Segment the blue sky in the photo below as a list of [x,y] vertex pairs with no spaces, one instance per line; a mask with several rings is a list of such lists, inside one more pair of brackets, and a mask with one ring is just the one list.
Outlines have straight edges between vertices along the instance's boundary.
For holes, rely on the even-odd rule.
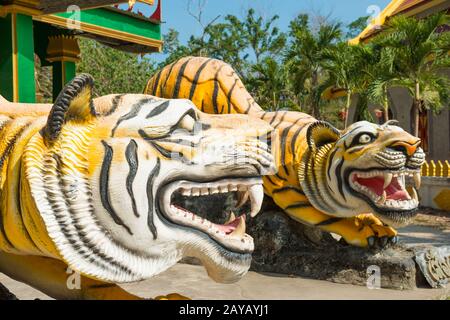
[[[207,22],[219,15],[222,17],[228,14],[232,14],[241,17],[245,15],[246,11],[250,8],[254,8],[257,12],[263,16],[270,17],[277,13],[280,17],[277,24],[280,29],[286,30],[290,21],[300,13],[308,12],[314,14],[329,15],[333,18],[349,23],[362,16],[368,15],[377,11],[376,7],[382,10],[391,0],[207,0],[204,13],[204,21]],[[187,13],[187,6],[188,0],[162,0],[163,18],[163,33],[171,27],[179,31],[181,39],[187,39],[191,33],[197,34],[201,32],[201,28],[197,22]],[[195,9],[198,0],[192,0],[193,4],[192,8]],[[367,13],[367,9],[371,9],[371,13]]]
[[[388,4],[391,0],[206,0],[203,20],[206,24],[220,14],[222,18],[228,14],[232,14],[242,18],[249,8],[253,8],[264,17],[270,17],[276,14],[281,17],[276,24],[283,31],[287,30],[289,22],[300,13],[310,13],[314,15],[330,16],[331,19],[339,20],[347,24],[362,16],[375,15]],[[162,0],[162,14],[163,20],[162,29],[163,35],[170,27],[178,30],[180,34],[180,39],[183,43],[189,38],[191,34],[199,34],[202,29],[198,22],[188,14],[187,7],[189,0]],[[138,4],[134,10],[141,9],[146,15],[149,10],[148,8],[144,9]],[[191,0],[193,12],[195,11],[198,0]],[[155,0],[155,5],[159,0]]]

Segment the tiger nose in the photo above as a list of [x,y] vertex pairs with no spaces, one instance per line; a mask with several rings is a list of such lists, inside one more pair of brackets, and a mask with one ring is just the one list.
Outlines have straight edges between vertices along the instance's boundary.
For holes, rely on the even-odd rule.
[[421,140],[417,138],[417,140],[411,142],[402,141],[398,141],[392,144],[391,146],[405,153],[409,156],[411,156],[415,153],[421,142]]

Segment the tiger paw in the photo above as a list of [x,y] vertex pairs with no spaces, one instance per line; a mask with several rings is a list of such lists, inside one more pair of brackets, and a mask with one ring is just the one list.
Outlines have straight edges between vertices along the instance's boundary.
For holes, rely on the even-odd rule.
[[172,294],[165,295],[161,295],[154,298],[154,300],[191,300],[191,299],[185,296],[181,295],[177,293],[170,293]]
[[390,244],[396,244],[398,241],[397,231],[391,227],[384,225],[382,221],[371,214],[362,214],[345,220],[353,227],[347,229],[343,229],[341,233],[339,233],[348,244],[362,247],[379,248],[383,248]]

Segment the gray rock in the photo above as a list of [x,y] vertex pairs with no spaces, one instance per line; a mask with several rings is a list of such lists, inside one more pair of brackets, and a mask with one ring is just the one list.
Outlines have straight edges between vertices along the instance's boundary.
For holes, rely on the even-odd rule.
[[[337,241],[330,234],[297,222],[288,217],[270,198],[266,197],[261,211],[255,218],[247,219],[247,233],[253,237],[255,242],[255,249],[251,269],[255,271],[279,273],[299,276],[342,283],[366,286],[369,277],[368,268],[372,266],[378,266],[380,273],[380,281],[381,287],[401,290],[412,289],[426,284],[423,277],[416,267],[413,249],[400,245],[391,245],[382,250],[369,250],[347,245]],[[191,211],[217,223],[225,222],[229,212],[234,209],[235,201],[233,196],[226,197],[219,195],[208,196],[207,200],[200,198],[190,198],[178,197],[177,201]],[[248,212],[249,208],[245,207],[236,211],[239,213]],[[198,263],[192,259],[185,259],[187,263]]]

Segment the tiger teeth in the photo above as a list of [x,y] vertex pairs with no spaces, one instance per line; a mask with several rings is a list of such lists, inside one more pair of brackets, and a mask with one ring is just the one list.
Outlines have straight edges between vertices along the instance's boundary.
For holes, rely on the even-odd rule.
[[[420,186],[421,178],[421,173],[417,170],[404,169],[393,172],[378,170],[359,172],[355,172],[354,175],[361,178],[383,177],[384,180],[383,185],[383,193],[380,195],[375,193],[373,189],[358,183],[357,180],[350,179],[351,186],[357,191],[363,194],[372,200],[378,206],[384,208],[396,208],[404,210],[409,210],[417,208],[419,202],[417,190]],[[394,178],[396,182],[395,186],[407,192],[404,199],[398,200],[388,199],[387,189],[391,184]],[[408,181],[414,181],[414,188],[406,185]]]
[[237,195],[237,201],[236,208],[239,208],[243,206],[247,201],[249,197],[249,193],[246,188],[246,190],[244,191],[239,191]]
[[261,208],[263,202],[264,194],[263,187],[260,183],[259,185],[254,185],[250,187],[249,191],[249,195],[251,203],[251,211],[250,213],[251,217],[255,217],[259,212]]
[[417,192],[415,188],[412,188],[412,199],[418,202],[418,196]]
[[244,216],[240,216],[239,219],[240,219],[239,223],[236,228],[233,232],[229,234],[230,237],[239,238],[239,239],[243,237],[245,235],[246,227],[245,218]]
[[219,193],[219,188],[215,187],[209,189],[210,193],[211,194],[215,194]]
[[421,184],[421,173],[419,172],[415,172],[413,176],[415,187],[415,189],[419,189]]
[[384,173],[384,182],[383,189],[386,189],[390,184],[392,180],[393,176],[393,174],[391,173]]
[[231,212],[229,217],[226,223],[224,224],[228,224],[234,221],[236,218],[235,214],[232,212]]
[[158,200],[160,202],[163,213],[167,219],[175,223],[204,232],[210,237],[219,243],[230,249],[234,249],[246,252],[251,252],[254,248],[254,243],[252,237],[244,232],[246,231],[245,215],[236,218],[236,214],[230,213],[228,220],[225,224],[216,224],[172,203],[172,195],[177,191],[184,196],[199,196],[222,193],[237,192],[238,197],[241,196],[241,201],[251,200],[251,210],[250,215],[255,216],[258,212],[261,206],[264,194],[262,186],[262,178],[237,178],[235,179],[226,179],[209,182],[199,182],[179,181],[173,182],[164,187],[162,195]]
[[384,204],[386,201],[387,195],[386,191],[383,191],[383,193],[381,197],[379,198],[378,203],[380,204]]
[[182,191],[181,192],[183,196],[191,196],[192,192],[191,193],[191,189],[188,189],[182,188]]

